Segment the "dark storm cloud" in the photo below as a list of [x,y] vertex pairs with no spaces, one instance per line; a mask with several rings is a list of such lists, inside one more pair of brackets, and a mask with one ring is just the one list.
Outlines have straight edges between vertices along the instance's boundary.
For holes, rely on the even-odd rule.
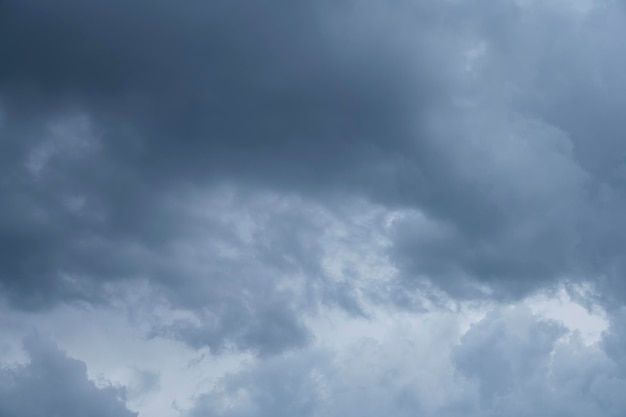
[[[614,41],[626,32],[622,10],[614,3],[584,16],[563,7],[485,0],[463,5],[452,2],[323,2],[77,1],[5,0],[0,3],[0,93],[4,115],[1,128],[0,277],[6,299],[21,309],[45,308],[66,301],[105,302],[116,283],[144,278],[157,288],[168,306],[190,311],[194,318],[158,327],[157,333],[178,336],[194,346],[238,347],[271,354],[309,341],[301,312],[314,310],[316,294],[325,294],[346,306],[354,306],[350,290],[328,289],[319,265],[319,237],[326,226],[311,219],[301,205],[282,211],[265,207],[255,213],[261,229],[248,240],[233,232],[239,221],[221,221],[218,214],[198,215],[202,203],[188,197],[187,190],[212,192],[217,183],[227,182],[249,193],[269,191],[304,196],[306,201],[340,206],[346,197],[363,196],[384,207],[411,213],[397,220],[390,254],[406,287],[424,278],[457,297],[472,297],[494,290],[496,297],[518,297],[561,279],[607,277],[600,283],[622,297],[623,199],[619,176],[622,124],[616,116],[624,87]],[[222,210],[234,212],[237,205],[253,207],[252,198],[243,197]],[[592,29],[606,22],[608,29],[599,34]],[[276,214],[275,221],[263,220],[263,213]],[[292,289],[284,282],[295,282],[305,291]]]
[[[624,243],[626,128],[621,113],[626,95],[621,39],[626,39],[626,17],[621,2],[597,0],[586,13],[563,1],[289,1],[109,0],[0,0],[0,296],[24,316],[65,303],[110,303],[132,312],[147,336],[177,339],[196,350],[208,347],[213,355],[236,350],[251,353],[250,359],[198,398],[189,416],[475,416],[526,415],[619,416],[624,414],[624,334],[620,306],[626,297]],[[612,325],[599,344],[589,346],[561,325],[541,320],[524,308],[497,308],[459,338],[440,335],[467,323],[425,325],[425,342],[411,339],[414,328],[382,344],[375,340],[381,329],[372,328],[372,338],[351,348],[323,349],[326,326],[316,313],[338,307],[362,318],[369,308],[415,307],[424,288],[459,298],[515,299],[562,282],[590,281],[607,310]],[[133,415],[124,405],[124,391],[110,386],[98,388],[87,378],[84,366],[41,339],[27,339],[28,364],[0,370],[0,414],[34,416],[53,414]],[[158,386],[158,374],[136,374],[133,399],[141,399]],[[360,210],[380,210],[377,220],[359,221]],[[351,246],[361,269],[342,261]],[[358,325],[336,335],[351,342]]]
[[29,364],[0,368],[0,414],[4,416],[25,417],[39,417],[55,415],[71,417],[85,416],[110,417],[132,417],[138,414],[128,410],[124,403],[124,390],[113,386],[97,387],[87,376],[85,364],[78,360],[70,358],[50,341],[39,336],[31,335],[24,340],[24,347],[29,357]]
[[308,177],[319,163],[325,167],[315,175],[328,175],[342,169],[346,152],[355,141],[368,141],[374,148],[383,146],[382,137],[407,113],[405,88],[410,88],[411,62],[373,25],[366,27],[359,13],[350,13],[345,5],[274,2],[270,4],[215,2],[100,2],[88,4],[71,0],[51,6],[39,1],[3,3],[3,46],[8,65],[4,65],[0,77],[11,109],[30,111],[38,105],[78,105],[111,123],[115,122],[135,128],[145,144],[139,160],[152,175],[169,176],[194,171],[234,170],[275,171],[274,175],[289,174]]
[[[62,300],[100,301],[107,298],[107,283],[143,276],[162,284],[170,303],[196,311],[204,323],[199,328],[178,322],[169,330],[195,346],[208,345],[215,349],[232,344],[265,352],[302,344],[307,338],[288,295],[274,291],[275,277],[284,268],[294,273],[314,261],[313,252],[297,254],[302,237],[258,236],[259,245],[246,249],[239,259],[222,260],[215,247],[200,248],[192,258],[176,254],[178,241],[192,247],[199,232],[240,245],[222,225],[181,217],[179,205],[170,210],[167,192],[193,176],[194,183],[226,170],[257,172],[275,167],[274,177],[292,181],[302,165],[306,176],[329,171],[318,167],[330,153],[316,147],[313,141],[333,146],[328,136],[341,134],[334,127],[367,131],[367,118],[380,110],[392,118],[391,109],[384,110],[401,85],[383,74],[378,61],[361,75],[352,73],[360,65],[341,56],[353,49],[334,50],[312,7],[286,2],[272,5],[186,2],[101,2],[90,4],[70,1],[57,4],[2,2],[1,47],[6,64],[0,71],[6,117],[3,132],[3,262],[2,279],[8,299],[21,308],[44,308]],[[48,121],[65,117],[65,111],[87,112],[89,120],[71,119],[55,137],[38,139],[49,135]],[[94,135],[95,149],[73,155],[70,151]],[[345,121],[333,114],[344,107],[354,116]],[[78,128],[76,143],[57,143]],[[209,270],[194,270],[191,260],[203,262]],[[280,220],[270,227],[278,231],[286,221]],[[306,157],[291,161],[291,155],[301,153]],[[332,172],[341,165],[329,159]],[[348,145],[337,142],[341,152]],[[370,59],[365,54],[356,60]]]
[[[278,2],[270,4],[215,2],[107,2],[85,3],[69,0],[52,5],[37,1],[3,1],[1,47],[7,63],[0,71],[0,80],[6,116],[3,137],[5,162],[3,247],[6,258],[3,280],[10,297],[23,307],[37,308],[61,299],[99,299],[103,278],[122,278],[148,273],[129,247],[158,247],[181,235],[177,218],[160,207],[168,190],[188,183],[202,184],[226,178],[244,180],[267,187],[287,186],[302,193],[319,194],[331,190],[356,190],[383,201],[413,203],[439,199],[428,192],[439,187],[431,149],[413,138],[423,105],[440,100],[432,93],[441,87],[434,66],[453,59],[439,51],[456,47],[457,39],[441,43],[431,39],[446,23],[431,23],[440,11],[428,2],[421,5],[339,4]],[[73,143],[40,163],[46,166],[35,181],[23,166],[43,144],[35,143],[49,124],[71,112],[87,114],[94,131],[79,132],[78,136],[96,135],[99,148],[88,156],[67,154]],[[79,218],[67,205],[78,198],[88,215]]]
[[[350,28],[346,19],[338,19],[333,28],[319,17],[318,7],[287,2],[261,6],[252,2],[236,5],[229,2],[105,2],[87,3],[66,1],[55,4],[6,1],[2,3],[1,48],[6,63],[0,71],[5,117],[3,133],[4,209],[3,246],[6,259],[3,278],[11,293],[25,293],[18,297],[36,307],[50,299],[77,296],[49,277],[74,263],[75,275],[137,275],[138,265],[109,257],[117,245],[138,240],[141,245],[158,245],[176,234],[176,221],[158,207],[168,189],[192,180],[196,184],[229,176],[270,177],[279,182],[301,184],[325,176],[327,181],[344,168],[344,159],[354,142],[363,139],[367,146],[348,157],[358,162],[362,152],[375,153],[398,116],[405,75],[388,76],[387,65],[407,73],[407,68],[382,57],[405,59],[386,48],[382,37],[373,45],[358,36],[365,33],[365,27]],[[63,148],[35,183],[22,166],[34,151],[36,138],[46,134],[46,124],[65,117],[68,111],[85,113],[92,119],[101,149],[88,157],[71,158]],[[98,213],[79,220],[62,202],[74,195],[84,199],[85,211]],[[73,242],[94,239],[96,250],[74,247]],[[347,31],[343,46],[332,42],[332,32]],[[371,60],[370,50],[378,51],[378,60]],[[45,295],[39,300],[33,293],[40,290]]]
[[[413,78],[419,71],[399,32],[409,23],[398,21],[396,39],[387,37],[388,22],[379,18],[378,11],[398,19],[402,14],[386,7],[280,2],[269,4],[219,2],[60,2],[52,7],[49,3],[4,1],[1,6],[0,48],[7,63],[0,71],[4,115],[2,129],[2,250],[2,279],[4,294],[14,306],[27,309],[46,308],[64,301],[106,302],[113,284],[143,277],[161,289],[168,305],[189,309],[203,323],[199,326],[179,322],[158,332],[179,335],[193,345],[249,347],[265,353],[303,344],[308,337],[295,310],[303,307],[289,291],[277,289],[277,276],[294,275],[318,276],[316,238],[321,226],[313,225],[313,235],[307,231],[308,218],[277,217],[245,245],[231,232],[237,221],[225,225],[214,219],[199,218],[188,213],[183,190],[196,187],[208,190],[219,180],[245,180],[265,188],[288,186],[302,193],[319,193],[328,186],[338,189],[377,176],[370,169],[387,169],[379,158],[405,148],[414,106],[432,88]],[[236,248],[240,255],[232,260],[219,254],[223,245]],[[319,285],[321,291],[330,295],[334,289]],[[199,236],[211,236],[212,242],[199,241]],[[312,280],[304,288],[319,286]]]

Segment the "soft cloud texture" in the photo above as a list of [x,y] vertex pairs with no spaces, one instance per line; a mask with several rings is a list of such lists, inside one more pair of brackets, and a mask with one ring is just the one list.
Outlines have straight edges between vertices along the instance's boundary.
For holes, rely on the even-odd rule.
[[[604,285],[622,288],[606,267],[621,269],[620,256],[604,246],[619,247],[620,222],[601,218],[616,219],[622,206],[616,174],[620,168],[620,122],[616,112],[623,89],[617,55],[611,52],[625,25],[620,3],[598,2],[587,10],[557,2],[423,2],[391,4],[275,4],[265,5],[186,2],[84,4],[68,0],[52,6],[39,2],[4,1],[4,44],[9,58],[2,72],[5,122],[3,127],[7,202],[6,238],[12,235],[4,283],[26,309],[55,302],[52,297],[94,300],[103,292],[99,284],[144,273],[128,253],[177,239],[180,213],[161,207],[180,186],[210,187],[225,180],[329,198],[339,192],[362,196],[391,208],[407,207],[432,219],[433,240],[417,229],[413,238],[404,228],[392,253],[408,278],[422,275],[456,296],[475,296],[474,283],[490,286],[505,296],[518,297],[557,279],[607,275]],[[79,285],[69,283],[58,274],[81,276]],[[48,286],[44,299],[36,299],[38,289]],[[20,247],[32,248],[28,257],[19,255]],[[68,120],[68,112],[86,114]],[[115,262],[97,262],[103,258],[117,257]],[[420,226],[410,219],[407,230]],[[37,212],[45,204],[46,216]],[[605,30],[593,31],[604,22]]]
[[407,321],[397,317],[395,324],[386,324],[384,332],[356,339],[347,349],[314,349],[304,354],[288,355],[261,362],[251,369],[227,376],[209,393],[200,397],[196,406],[188,415],[250,416],[290,415],[319,416],[374,416],[382,414],[440,416],[493,416],[504,415],[521,416],[531,414],[540,416],[585,415],[619,416],[625,407],[621,394],[626,381],[612,360],[595,344],[584,344],[577,331],[533,314],[525,304],[493,310],[464,332],[452,315],[425,315],[419,324],[406,325]]
[[0,415],[32,417],[55,416],[73,416],[86,415],[102,417],[129,417],[138,415],[126,409],[124,389],[108,385],[100,388],[87,378],[85,363],[78,360],[70,358],[49,340],[37,335],[31,335],[24,340],[24,347],[29,357],[29,364],[0,368]]
[[[617,0],[337,1],[156,1],[0,0],[0,307],[9,316],[0,329],[15,338],[20,327],[57,327],[61,312],[77,312],[73,334],[96,328],[118,335],[105,343],[121,343],[133,333],[147,353],[209,358],[219,371],[207,382],[197,378],[174,396],[169,408],[154,399],[179,377],[171,362],[165,371],[120,349],[119,367],[100,350],[77,336],[59,339],[84,356],[131,388],[145,411],[197,415],[497,415],[622,415],[626,407],[617,394],[623,387],[623,305],[626,300],[624,242],[626,126],[621,114],[626,88],[621,40],[626,38],[626,9]],[[5,377],[0,391],[17,398],[42,389],[27,376],[42,371],[40,344],[64,370],[57,377],[89,388],[84,410],[101,401],[122,406],[111,387],[99,390],[85,377],[85,370],[39,339],[25,345],[32,364],[17,368],[18,386]],[[590,344],[563,324],[532,312],[537,297],[558,298],[562,287],[583,307],[602,312],[609,325],[599,342]],[[397,331],[363,343],[358,328],[377,324]],[[406,329],[408,344],[392,321],[399,316],[437,321]],[[329,346],[323,319],[345,317],[335,345]],[[12,415],[36,415],[25,402],[10,403]],[[53,395],[71,405],[75,393]],[[101,316],[119,314],[108,328]]]

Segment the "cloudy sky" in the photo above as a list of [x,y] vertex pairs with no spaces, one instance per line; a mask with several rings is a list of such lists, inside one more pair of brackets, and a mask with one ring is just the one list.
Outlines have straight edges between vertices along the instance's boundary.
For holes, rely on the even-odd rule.
[[626,116],[626,2],[617,0],[0,0],[0,417],[369,417],[624,416],[626,412]]

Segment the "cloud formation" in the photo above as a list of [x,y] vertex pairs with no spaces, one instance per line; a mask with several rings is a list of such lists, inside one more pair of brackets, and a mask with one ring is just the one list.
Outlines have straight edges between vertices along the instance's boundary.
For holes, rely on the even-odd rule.
[[[620,40],[626,38],[626,13],[623,2],[615,0],[339,1],[157,1],[0,0],[0,301],[0,306],[27,325],[42,326],[41,315],[65,309],[90,312],[121,311],[129,327],[149,343],[173,342],[195,354],[225,361],[229,355],[250,355],[251,366],[227,371],[217,385],[201,384],[187,395],[198,399],[189,415],[414,415],[621,415],[625,407],[617,395],[623,384],[623,305],[626,299],[624,242],[626,127],[622,113],[626,91]],[[452,320],[458,328],[442,342],[435,326],[427,327],[432,376],[419,373],[430,361],[413,359],[405,350],[402,363],[389,359],[394,344],[368,345],[350,353],[324,348],[320,318],[345,313],[358,326],[398,314],[461,313],[468,304],[473,314],[487,314],[468,330],[460,330],[462,318]],[[536,293],[554,297],[564,285],[580,304],[603,311],[610,326],[598,345],[588,346],[560,323],[546,321],[523,308]],[[42,389],[26,376],[39,371],[40,340],[25,346],[33,361],[15,373],[24,391]],[[83,369],[48,345],[51,359],[75,370],[58,376],[91,388]],[[93,388],[94,403],[113,401],[112,389]],[[156,367],[148,366],[144,385],[158,389]],[[372,361],[372,374],[360,374],[367,362]],[[337,337],[349,343],[354,335],[348,331]]]
[[[619,219],[608,224],[597,215],[614,219],[622,206],[619,190],[620,142],[621,125],[616,113],[623,88],[618,74],[619,60],[611,51],[624,26],[619,3],[595,3],[590,11],[557,3],[476,2],[470,5],[424,1],[393,4],[253,4],[217,2],[83,3],[67,0],[52,6],[40,1],[3,1],[3,49],[8,59],[0,75],[4,108],[3,142],[6,206],[5,246],[12,247],[3,281],[24,308],[54,303],[53,297],[96,299],[102,282],[142,274],[141,267],[113,248],[153,246],[176,239],[179,214],[162,208],[171,191],[182,186],[210,187],[225,180],[328,199],[337,193],[361,196],[390,208],[406,208],[429,218],[434,239],[415,220],[408,219],[391,254],[408,277],[424,276],[455,296],[476,296],[473,285],[488,285],[505,296],[518,297],[555,280],[602,275],[624,263],[617,252],[597,248],[619,247]],[[69,270],[69,274],[98,278],[78,287],[52,275]],[[607,285],[621,289],[618,279],[608,276]],[[599,34],[592,29],[603,21],[608,27]],[[31,247],[29,256],[21,256],[21,247]],[[84,240],[97,240],[90,249]],[[118,256],[112,263],[98,260]]]
[[23,417],[39,417],[55,415],[72,416],[87,415],[101,417],[132,417],[138,415],[125,407],[125,389],[109,385],[101,387],[96,386],[87,376],[85,364],[78,360],[70,358],[49,340],[34,334],[24,339],[24,347],[30,360],[27,364],[0,368],[0,415]]
[[[296,413],[305,416],[373,416],[387,414],[406,416],[418,414],[426,416],[471,416],[526,415],[549,416],[572,415],[619,416],[626,405],[620,396],[626,381],[614,362],[595,344],[585,344],[577,332],[566,329],[562,324],[534,315],[526,305],[518,305],[491,311],[486,317],[476,323],[455,342],[455,329],[437,332],[433,327],[426,330],[431,339],[421,338],[420,331],[407,334],[396,329],[387,332],[384,337],[369,337],[358,339],[350,348],[332,352],[311,350],[305,354],[282,356],[258,363],[255,367],[227,376],[210,392],[200,397],[188,416],[216,415],[221,416],[287,416]],[[439,317],[430,322],[436,326],[450,326],[449,319]]]

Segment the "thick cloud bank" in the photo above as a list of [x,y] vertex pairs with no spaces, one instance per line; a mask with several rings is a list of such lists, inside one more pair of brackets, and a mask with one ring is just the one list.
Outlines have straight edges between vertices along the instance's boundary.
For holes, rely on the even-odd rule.
[[565,278],[574,280],[603,278],[599,284],[622,293],[621,222],[622,121],[619,112],[624,89],[617,43],[626,27],[621,3],[605,1],[581,5],[556,2],[472,2],[322,3],[182,2],[48,2],[4,0],[0,44],[6,63],[0,72],[4,114],[2,131],[4,283],[9,299],[21,308],[36,309],[64,300],[106,299],[104,284],[154,274],[132,251],[151,252],[187,236],[185,212],[168,204],[182,187],[210,188],[225,181],[310,196],[326,203],[341,195],[360,196],[389,208],[412,210],[417,217],[405,216],[390,253],[408,285],[424,278],[457,297],[476,297],[494,291],[504,297],[517,297]]
[[[125,386],[147,374],[168,405],[149,396],[134,404],[151,413],[209,415],[407,415],[421,411],[425,415],[620,415],[624,363],[623,308],[626,298],[626,193],[625,53],[626,11],[623,1],[613,0],[365,0],[315,1],[139,0],[0,0],[0,308],[10,319],[0,320],[0,334],[19,335],[18,328],[55,328],[59,345]],[[338,333],[338,352],[325,345],[328,315],[346,315],[355,328],[402,314],[418,317],[450,313],[457,329],[437,346],[438,326],[413,329],[432,341],[430,361],[387,363],[373,361],[372,374],[358,374],[375,354],[358,351],[349,367],[350,354],[340,350],[356,340],[351,328]],[[601,315],[609,326],[597,345],[587,345],[557,323],[529,313],[535,296],[556,297],[563,288],[578,303]],[[39,342],[28,342],[33,361],[0,386],[13,399],[41,389],[28,372],[38,372]],[[120,349],[118,359],[84,335],[88,332],[134,335],[142,348]],[[58,376],[94,389],[80,399],[102,401],[114,391],[92,387],[81,370]],[[156,366],[169,354],[198,365],[195,376],[178,389],[168,382],[186,376],[194,366],[168,361],[166,371]],[[0,360],[16,342],[0,336]],[[56,321],[69,311],[78,315],[66,329]],[[379,348],[384,357],[395,348],[388,343]],[[69,405],[74,394],[58,394]],[[202,367],[208,360],[219,372]]]

